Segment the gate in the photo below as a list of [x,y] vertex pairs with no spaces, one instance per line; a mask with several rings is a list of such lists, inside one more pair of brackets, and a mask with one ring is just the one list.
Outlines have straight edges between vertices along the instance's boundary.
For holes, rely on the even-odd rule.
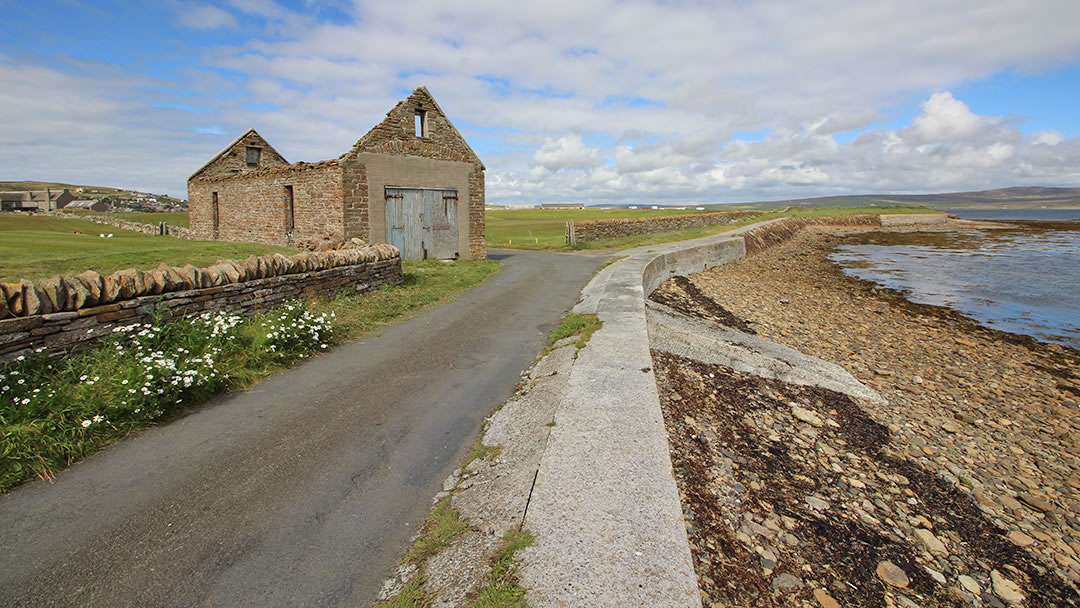
[[458,236],[456,222],[457,190],[386,187],[385,191],[386,203],[386,227],[387,241],[399,249],[403,260],[458,258]]

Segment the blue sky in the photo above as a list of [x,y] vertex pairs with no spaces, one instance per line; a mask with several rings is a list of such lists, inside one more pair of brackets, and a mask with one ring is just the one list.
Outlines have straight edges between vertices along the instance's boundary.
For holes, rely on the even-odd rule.
[[129,1],[0,1],[0,24],[9,34],[0,45],[0,180],[34,179],[111,185],[184,196],[186,176],[242,131],[253,126],[292,162],[339,156],[413,88],[426,85],[488,166],[488,201],[514,203],[556,201],[664,203],[712,203],[873,192],[933,192],[1024,185],[1080,186],[1080,114],[1073,110],[1080,91],[1080,3],[1073,1],[918,0],[853,4],[845,1],[701,2],[554,0],[538,5],[481,0],[388,3],[333,0]]

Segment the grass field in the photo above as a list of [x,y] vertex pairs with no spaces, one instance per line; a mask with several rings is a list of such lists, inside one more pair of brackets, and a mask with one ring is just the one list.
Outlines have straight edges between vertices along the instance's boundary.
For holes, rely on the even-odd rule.
[[[204,267],[222,259],[232,259],[277,252],[288,254],[295,253],[294,249],[251,243],[193,241],[143,234],[86,221],[4,213],[0,215],[0,280],[10,282],[26,279],[34,280],[58,275],[78,273],[88,269],[106,274],[125,268],[153,269],[161,263],[179,266],[189,263]],[[99,238],[100,234],[111,234],[114,238]],[[180,214],[147,214],[163,216]]]
[[169,225],[185,227],[189,227],[189,214],[185,212],[170,213],[156,212],[109,213],[105,214],[88,210],[67,210],[66,213],[70,213],[76,215],[107,215],[112,218],[155,225],[163,221]]
[[[534,250],[568,250],[565,241],[565,223],[569,220],[652,217],[699,213],[695,211],[614,209],[610,210],[587,209],[578,210],[514,209],[488,211],[486,215],[487,223],[487,246],[491,248]],[[579,249],[627,248],[702,237],[724,232],[749,223],[787,216],[820,216],[866,214],[922,213],[935,211],[923,207],[876,206],[870,207],[825,208],[807,207],[792,209],[785,212],[765,211],[760,215],[747,217],[731,224],[589,242],[580,244]]]
[[509,210],[491,210],[486,213],[486,239],[488,247],[539,250],[560,249],[565,248],[565,222],[569,220],[584,220],[633,217],[655,217],[701,213],[697,211],[661,209],[657,210],[647,209],[632,210],[626,209],[592,209],[572,210],[540,209],[511,209]]

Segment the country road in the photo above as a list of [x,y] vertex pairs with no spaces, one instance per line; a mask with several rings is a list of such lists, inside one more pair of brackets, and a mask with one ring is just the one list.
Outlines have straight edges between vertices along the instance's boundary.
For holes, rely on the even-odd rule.
[[221,398],[185,416],[136,435],[85,460],[49,483],[38,480],[0,498],[0,606],[158,607],[187,606],[368,606],[404,551],[444,479],[459,464],[483,417],[507,397],[561,315],[576,302],[580,290],[604,257],[524,252],[491,252],[504,261],[504,269],[453,302],[364,341],[348,344],[268,379],[246,391]]

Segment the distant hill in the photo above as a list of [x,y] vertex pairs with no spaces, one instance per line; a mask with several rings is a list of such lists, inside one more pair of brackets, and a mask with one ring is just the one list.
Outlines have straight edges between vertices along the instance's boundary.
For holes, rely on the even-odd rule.
[[58,190],[67,188],[74,193],[76,189],[81,188],[98,192],[112,194],[123,191],[117,188],[80,185],[48,182],[28,181],[0,181],[0,191],[25,191],[51,189]]
[[784,200],[778,201],[743,203],[732,205],[717,205],[718,207],[731,208],[777,209],[791,206],[850,207],[896,205],[944,208],[1080,208],[1080,188],[1017,187],[982,191],[918,195],[871,194]]
[[121,199],[153,198],[158,201],[172,205],[178,205],[183,202],[179,199],[166,195],[147,193],[112,187],[81,185],[52,182],[26,181],[0,181],[0,191],[25,191],[49,189],[54,190],[68,189],[78,198],[96,198],[109,197]]

